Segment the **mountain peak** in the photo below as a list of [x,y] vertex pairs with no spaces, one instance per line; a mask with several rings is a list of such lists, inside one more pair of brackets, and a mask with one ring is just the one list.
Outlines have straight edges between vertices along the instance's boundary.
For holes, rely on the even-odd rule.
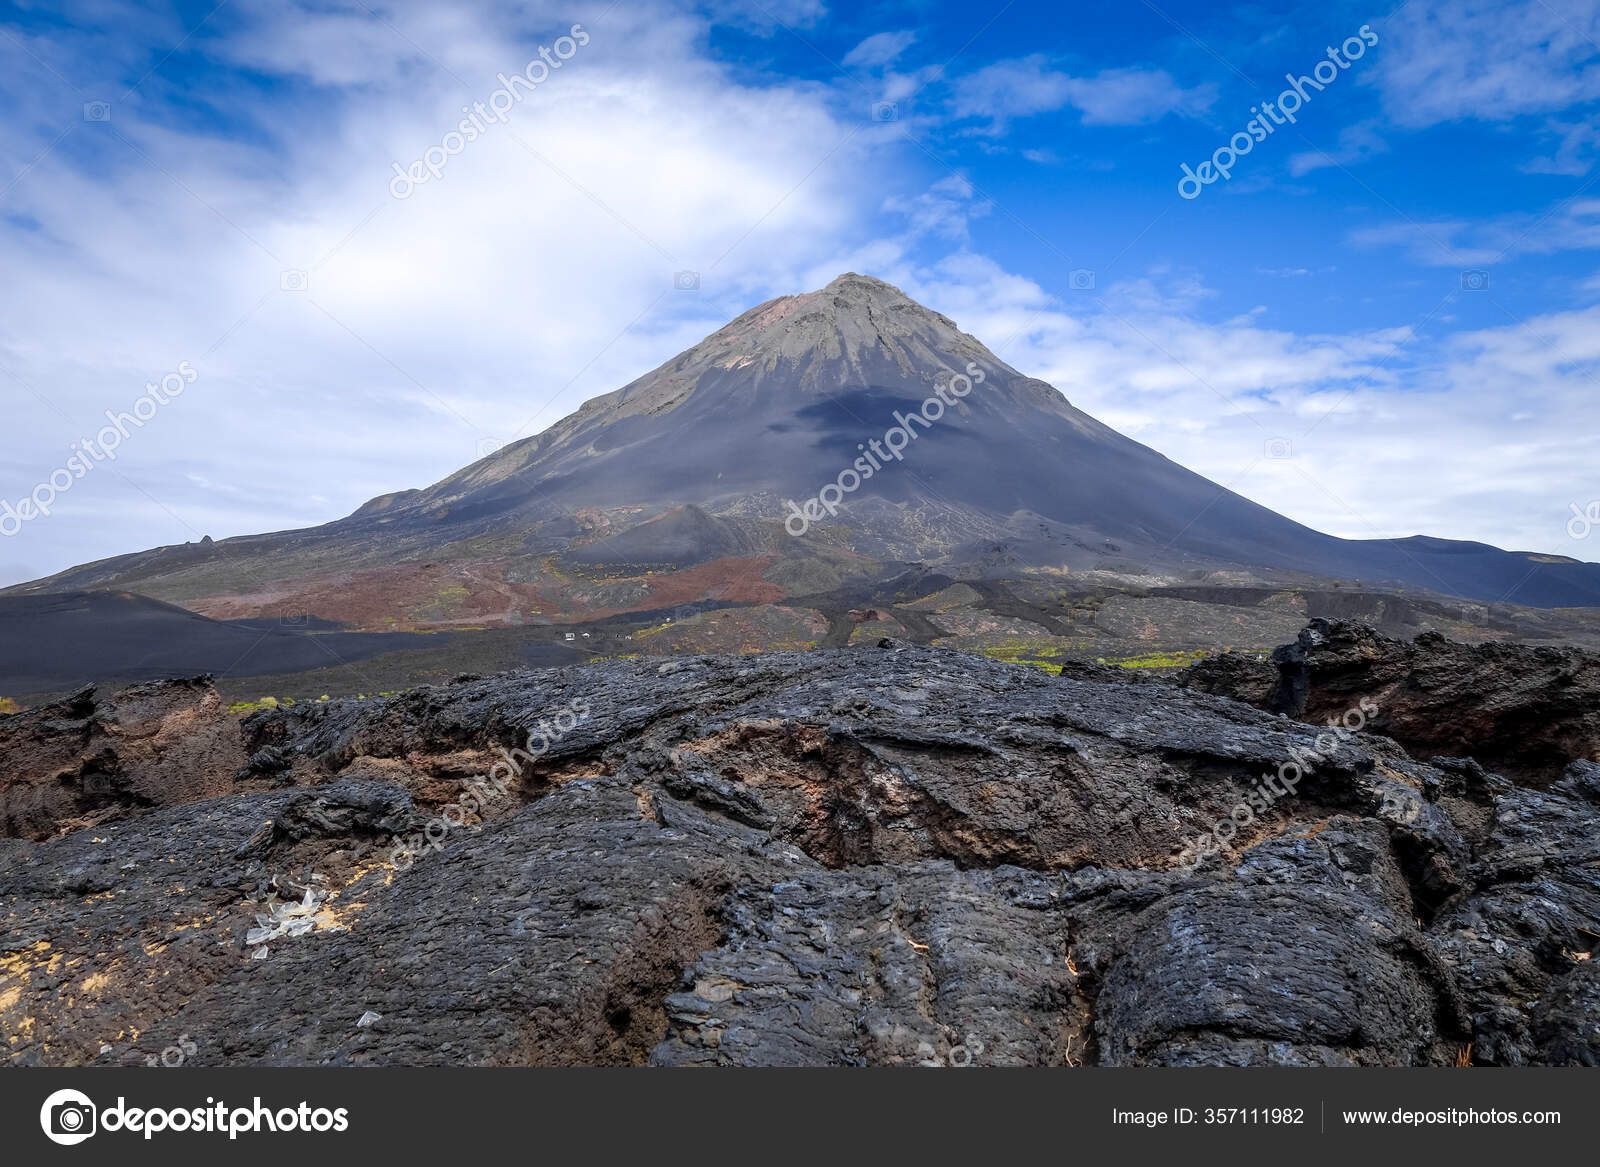
[[744,370],[756,381],[781,368],[797,375],[802,387],[836,388],[895,371],[895,378],[930,376],[939,369],[958,369],[974,359],[992,367],[1002,366],[992,353],[948,318],[920,304],[892,284],[860,273],[846,272],[819,290],[774,298],[744,313],[668,366],[679,369],[695,365]]
[[885,294],[903,300],[911,300],[901,289],[878,278],[854,272],[845,272],[836,277],[819,292],[824,293],[860,289],[875,295]]

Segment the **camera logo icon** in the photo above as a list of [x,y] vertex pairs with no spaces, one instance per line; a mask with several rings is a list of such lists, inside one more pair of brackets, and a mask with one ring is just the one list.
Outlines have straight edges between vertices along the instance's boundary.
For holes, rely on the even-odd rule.
[[674,274],[674,289],[680,291],[694,291],[700,288],[700,276],[698,272],[692,271],[679,271]]
[[53,1142],[60,1145],[75,1145],[93,1136],[97,1128],[97,1107],[87,1096],[77,1090],[63,1089],[50,1094],[41,1108],[40,1116],[41,1126],[46,1136]]
[[280,287],[283,291],[295,293],[304,293],[308,288],[309,280],[307,271],[299,269],[286,269],[280,275]]
[[899,111],[896,102],[877,102],[872,106],[871,115],[874,122],[884,123],[897,121],[899,117]]
[[1470,291],[1487,290],[1490,285],[1490,272],[1480,269],[1468,269],[1460,272],[1460,285],[1462,289]]
[[83,104],[83,120],[87,122],[109,122],[111,118],[111,103],[103,101],[90,101]]
[[1268,440],[1265,444],[1265,454],[1268,459],[1281,461],[1291,459],[1293,455],[1292,441],[1287,438],[1275,438]]
[[486,435],[479,438],[475,445],[478,460],[489,457],[510,444],[506,439],[499,437]]
[[1073,269],[1068,276],[1068,287],[1074,291],[1093,291],[1096,287],[1096,272],[1091,269]]

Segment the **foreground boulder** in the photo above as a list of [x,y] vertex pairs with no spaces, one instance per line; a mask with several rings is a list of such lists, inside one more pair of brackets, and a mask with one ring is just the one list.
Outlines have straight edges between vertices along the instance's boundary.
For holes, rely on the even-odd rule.
[[1296,643],[1277,649],[1270,662],[1229,654],[1199,662],[1181,676],[1177,683],[1317,724],[1339,717],[1364,698],[1380,707],[1372,728],[1397,740],[1418,758],[1469,755],[1491,769],[1541,785],[1558,780],[1572,760],[1600,761],[1600,655],[1576,649],[1496,643],[1469,645],[1454,643],[1435,633],[1424,633],[1411,642],[1386,637],[1361,624],[1317,620],[1301,633]]
[[[274,784],[144,813],[44,842],[0,839],[0,1029],[12,1064],[575,1065],[1408,1065],[1593,1063],[1600,880],[1600,769],[1579,768],[1546,791],[1523,789],[1464,759],[1425,766],[1370,732],[1339,735],[1211,695],[1102,675],[1069,679],[951,651],[889,645],[836,652],[600,663],[260,713],[243,725],[245,746]],[[1297,759],[1292,792],[1262,800],[1263,780]]]
[[151,808],[184,804],[232,791],[235,773],[245,761],[238,725],[207,677],[193,680],[140,684],[109,695],[91,686],[65,699],[0,719],[0,837],[42,839]]

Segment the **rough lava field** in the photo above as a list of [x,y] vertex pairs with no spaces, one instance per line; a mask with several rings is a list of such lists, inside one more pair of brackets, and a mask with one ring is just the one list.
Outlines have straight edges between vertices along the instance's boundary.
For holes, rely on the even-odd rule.
[[[0,719],[0,986],[4,1060],[15,1065],[137,1065],[184,1040],[191,1065],[1600,1065],[1600,740],[1593,720],[1597,658],[1575,651],[1388,641],[1362,628],[1319,623],[1267,665],[1240,657],[1161,679],[1085,663],[1058,673],[890,639],[833,652],[627,660],[475,678],[364,700],[337,700],[233,716],[204,679],[98,691]],[[1515,757],[1523,725],[1551,721],[1552,670],[1572,711],[1515,778],[1482,761]],[[1460,737],[1403,748],[1415,712],[1444,703]],[[1241,817],[1254,791],[1295,757],[1306,764],[1291,793]],[[1379,707],[1371,726],[1337,735],[1326,726],[1362,695]],[[1440,693],[1439,671],[1471,680]]]

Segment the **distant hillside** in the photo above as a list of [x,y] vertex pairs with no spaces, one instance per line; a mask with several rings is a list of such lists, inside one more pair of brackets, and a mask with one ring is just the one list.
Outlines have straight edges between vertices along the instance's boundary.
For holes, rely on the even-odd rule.
[[0,598],[0,693],[31,693],[66,689],[92,682],[145,680],[210,673],[221,677],[298,672],[349,663],[439,638],[400,634],[358,634],[316,635],[291,627],[216,622],[178,607],[126,593],[74,592],[59,594]]

